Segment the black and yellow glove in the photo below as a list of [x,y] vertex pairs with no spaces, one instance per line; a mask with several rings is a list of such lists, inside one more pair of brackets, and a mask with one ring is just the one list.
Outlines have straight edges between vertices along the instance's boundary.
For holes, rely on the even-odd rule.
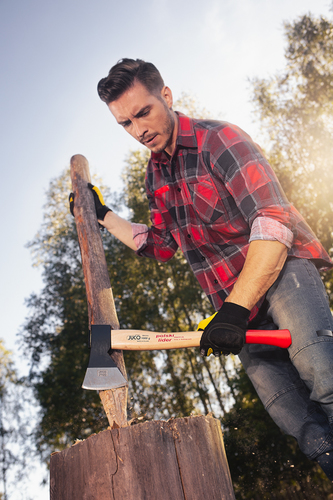
[[91,190],[94,196],[94,200],[97,218],[98,220],[102,220],[103,221],[107,213],[107,212],[112,211],[110,208],[105,205],[104,199],[102,194],[98,187],[95,186],[88,182],[88,186]]
[[239,354],[245,343],[245,339],[250,311],[242,306],[229,302],[225,302],[219,311],[209,318],[199,323],[198,330],[204,329],[200,343],[200,352],[202,356],[208,356],[213,353],[216,357],[222,354],[227,355],[231,353],[235,354]]
[[[98,220],[102,220],[103,221],[107,212],[112,211],[110,208],[105,205],[104,199],[98,187],[95,186],[90,183],[88,183],[88,187],[92,192],[94,197],[94,201],[97,218]],[[74,216],[74,193],[70,193],[69,198],[69,205],[72,216]],[[100,228],[105,228],[100,224],[99,224]]]
[[70,212],[74,218],[74,193],[71,192],[69,196],[69,202]]

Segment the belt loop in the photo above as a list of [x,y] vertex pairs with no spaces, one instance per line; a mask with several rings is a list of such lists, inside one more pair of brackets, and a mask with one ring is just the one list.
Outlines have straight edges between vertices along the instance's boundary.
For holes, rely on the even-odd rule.
[[333,332],[331,330],[321,329],[323,330],[319,330],[316,332],[318,336],[333,336]]

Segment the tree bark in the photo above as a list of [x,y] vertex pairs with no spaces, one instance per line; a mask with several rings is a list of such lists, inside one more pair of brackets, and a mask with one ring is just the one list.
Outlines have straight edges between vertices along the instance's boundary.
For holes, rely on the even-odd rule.
[[[80,247],[87,296],[89,320],[89,324],[110,325],[112,329],[120,329],[115,308],[100,231],[96,215],[93,194],[87,185],[91,180],[88,161],[81,155],[76,155],[71,158],[71,172],[72,188],[74,195],[74,212]],[[127,426],[127,386],[115,389],[102,391],[99,394],[111,428]],[[111,356],[122,374],[126,378],[126,371],[122,351],[114,350]]]

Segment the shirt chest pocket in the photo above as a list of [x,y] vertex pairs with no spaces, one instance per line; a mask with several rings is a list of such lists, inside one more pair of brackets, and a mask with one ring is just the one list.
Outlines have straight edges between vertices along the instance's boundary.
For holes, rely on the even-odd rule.
[[169,228],[173,226],[175,214],[170,212],[170,206],[174,206],[174,201],[172,201],[172,196],[170,192],[171,191],[169,185],[164,185],[156,190],[155,189],[154,195],[155,207],[153,210],[151,207],[151,214],[153,222],[156,227],[165,223]]
[[187,184],[190,196],[190,202],[195,212],[196,212],[200,219],[207,223],[223,222],[225,218],[226,214],[222,200],[214,184],[209,176],[204,176],[199,178],[201,180],[192,181],[188,181]]

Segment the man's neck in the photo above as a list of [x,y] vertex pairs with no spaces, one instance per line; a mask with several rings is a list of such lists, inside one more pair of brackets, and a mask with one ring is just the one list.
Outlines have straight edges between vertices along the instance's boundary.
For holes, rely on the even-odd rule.
[[170,141],[168,145],[165,149],[165,153],[169,156],[171,157],[172,156],[176,146],[176,144],[178,133],[179,120],[177,114],[173,111],[172,111],[174,119],[174,126],[172,134]]

